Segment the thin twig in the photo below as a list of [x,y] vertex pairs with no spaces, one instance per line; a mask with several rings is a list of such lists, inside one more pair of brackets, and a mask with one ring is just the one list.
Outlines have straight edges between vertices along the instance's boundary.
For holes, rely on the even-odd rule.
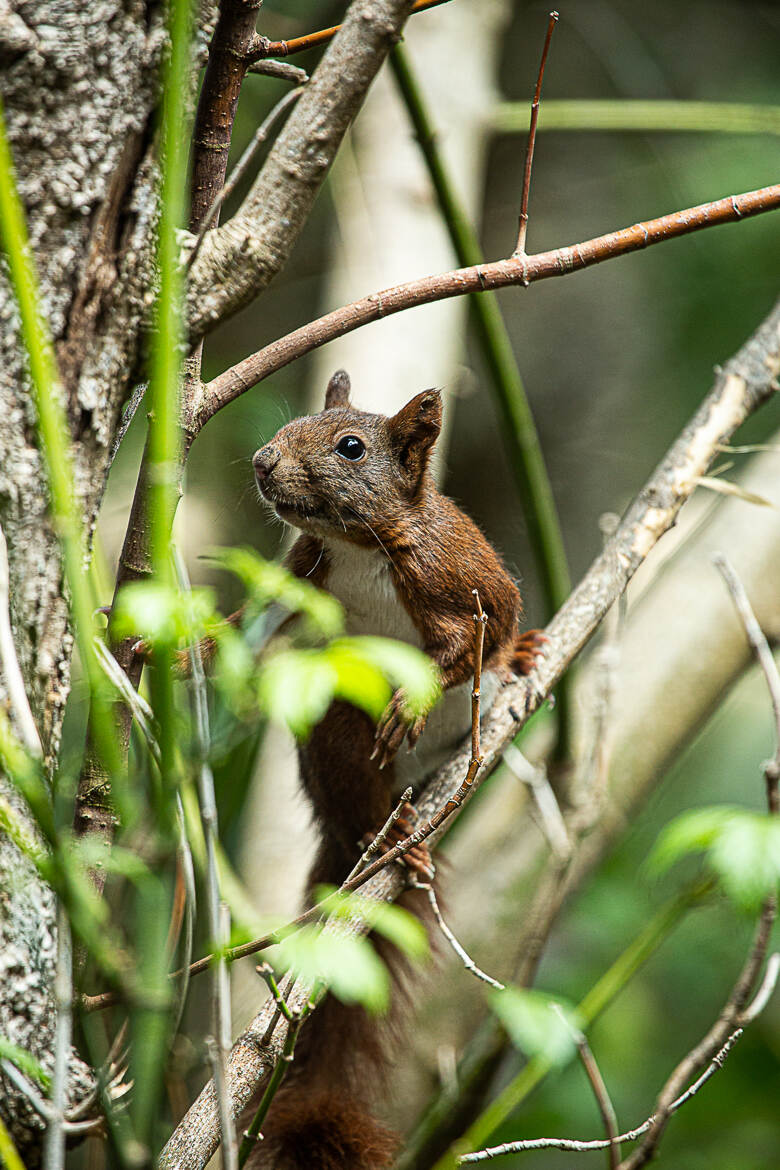
[[[608,1149],[616,1144],[635,1141],[648,1132],[656,1120],[654,1114],[635,1129],[603,1139],[587,1141],[559,1138],[538,1138],[506,1143],[462,1156],[458,1160],[459,1164],[474,1163],[513,1153],[542,1149],[558,1149],[570,1152],[588,1152]],[[712,1058],[706,1070],[678,1097],[669,1105],[669,1114],[674,1113],[692,1098],[714,1074],[722,1067],[726,1057],[744,1031],[744,1024],[751,1022],[766,1006],[775,988],[780,967],[780,954],[775,954],[769,961],[765,978],[755,999],[740,1017],[740,1027],[730,1034],[724,1043]]]
[[722,224],[741,222],[752,216],[780,208],[780,183],[682,210],[572,245],[528,256],[508,258],[427,276],[373,294],[341,307],[275,341],[231,367],[206,384],[202,402],[191,424],[194,435],[224,406],[294,360],[335,339],[368,324],[416,306],[471,293],[531,283],[560,276],[693,232]]
[[21,740],[29,754],[36,758],[41,758],[42,750],[37,727],[33,718],[16,652],[10,621],[10,576],[6,542],[3,530],[0,524],[0,666],[5,681],[8,697]]
[[[254,45],[249,54],[249,60],[252,62],[270,57],[284,57],[326,44],[340,31],[341,24],[286,41],[270,41],[266,38],[258,36]],[[417,0],[411,9],[410,16],[448,2],[448,0]]]
[[544,767],[533,765],[514,744],[509,744],[504,754],[504,762],[509,769],[518,779],[529,787],[538,810],[543,831],[553,852],[560,862],[567,862],[572,855],[573,844],[568,832],[564,818]]
[[715,553],[711,559],[720,572],[733,599],[744,626],[747,637],[764,673],[771,699],[774,713],[776,737],[776,749],[774,761],[764,767],[775,768],[775,782],[780,778],[780,675],[771,650],[750,603],[743,585],[730,561],[721,553]]
[[197,257],[207,232],[217,216],[224,202],[228,199],[254,159],[259,148],[266,139],[272,127],[285,111],[293,105],[303,90],[302,85],[285,95],[272,109],[263,121],[211,205],[200,227],[191,251],[186,261],[185,270],[189,270]]
[[260,60],[250,64],[247,69],[247,73],[269,76],[282,80],[292,82],[298,85],[304,85],[309,79],[309,74],[303,69],[286,62],[271,60]]
[[524,255],[528,221],[528,203],[541,92],[546,63],[553,31],[559,18],[557,10],[550,13],[531,110],[531,115],[525,161],[518,237],[514,255]]
[[403,794],[383,826],[366,848],[362,855],[349,874],[347,880],[349,880],[358,874],[371,860],[381,848],[393,826],[400,818],[406,804],[411,801],[413,791],[412,787],[408,787]]
[[569,1020],[558,1004],[552,1004],[553,1008],[572,1034],[583,1067],[594,1094],[608,1140],[608,1166],[613,1170],[617,1169],[620,1159],[620,1152],[616,1114],[604,1080],[586,1037],[582,1031],[573,1028]]
[[438,926],[452,948],[461,960],[465,968],[476,977],[482,981],[499,990],[505,990],[505,985],[483,971],[468,954],[444,920],[432,884],[415,881],[410,882],[410,886],[426,893]]

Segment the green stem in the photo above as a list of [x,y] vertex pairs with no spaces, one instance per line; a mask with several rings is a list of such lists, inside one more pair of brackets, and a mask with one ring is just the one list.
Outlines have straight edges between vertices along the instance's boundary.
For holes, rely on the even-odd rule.
[[[604,100],[547,100],[540,108],[539,129],[550,131],[612,131],[737,133],[742,134],[780,134],[780,106],[713,102],[649,100]],[[505,133],[522,133],[528,130],[529,112],[526,103],[502,102],[494,108],[490,120],[492,129]]]
[[[295,1014],[293,1019],[289,1021],[283,1051],[275,1067],[257,1110],[241,1141],[238,1154],[238,1167],[242,1170],[247,1160],[256,1147],[261,1132],[261,1128],[266,1118],[272,1102],[285,1076],[292,1061],[299,1030],[307,1012],[305,1007],[302,1012]],[[276,1000],[280,1007],[282,1002]]]
[[[577,1013],[584,1029],[593,1024],[665,940],[690,908],[702,900],[712,890],[712,881],[699,883],[670,901],[659,911],[578,1004]],[[492,1134],[543,1080],[553,1067],[551,1060],[542,1054],[531,1059],[499,1095],[481,1114],[463,1136],[436,1164],[435,1170],[449,1170],[458,1165],[459,1155],[485,1147]]]

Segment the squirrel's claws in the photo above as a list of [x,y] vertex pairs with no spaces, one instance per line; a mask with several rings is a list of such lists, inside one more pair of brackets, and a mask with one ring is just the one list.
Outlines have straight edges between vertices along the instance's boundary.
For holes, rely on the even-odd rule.
[[533,629],[524,632],[516,638],[511,664],[511,669],[515,675],[527,676],[533,672],[537,664],[537,659],[544,656],[546,652],[546,647],[551,639],[541,630]]
[[393,695],[377,725],[375,743],[370,759],[379,759],[379,769],[381,770],[394,759],[404,739],[407,735],[411,751],[425,728],[427,716],[419,716],[410,722],[406,710],[406,703],[403,691],[399,689]]

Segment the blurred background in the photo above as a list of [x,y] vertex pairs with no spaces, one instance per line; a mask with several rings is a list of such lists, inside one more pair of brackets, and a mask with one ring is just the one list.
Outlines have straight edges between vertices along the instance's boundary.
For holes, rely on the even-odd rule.
[[[601,547],[599,516],[623,511],[710,387],[713,365],[726,361],[765,317],[777,296],[778,220],[771,215],[688,237],[569,276],[498,295],[542,443],[574,581]],[[780,137],[764,133],[545,131],[544,100],[612,98],[780,104],[780,9],[773,4],[605,0],[565,0],[546,72],[530,204],[529,252],[575,242],[657,215],[777,181]],[[235,583],[205,568],[198,558],[209,546],[248,543],[269,557],[281,553],[286,537],[257,503],[250,457],[289,418],[320,406],[327,377],[341,365],[352,373],[355,405],[390,412],[429,384],[446,390],[447,430],[439,467],[442,485],[481,525],[521,581],[529,623],[542,626],[548,615],[482,358],[469,331],[466,303],[453,302],[399,315],[294,363],[223,411],[210,423],[192,451],[178,533],[194,581],[214,585],[226,613],[236,607]],[[206,339],[206,377],[318,315],[371,291],[456,264],[404,113],[386,69],[351,132],[287,268],[259,300]],[[527,116],[549,9],[540,4],[457,0],[410,20],[406,37],[452,174],[490,260],[510,254],[516,239]],[[568,905],[554,931],[537,983],[576,1002],[632,938],[679,879],[650,883],[640,868],[662,824],[682,809],[725,800],[761,808],[760,762],[774,751],[770,706],[762,681],[750,671],[624,827],[618,843]],[[624,1129],[642,1122],[669,1071],[717,1015],[742,961],[753,925],[721,902],[692,914],[596,1025],[590,1038]],[[660,1162],[689,1170],[767,1170],[780,1160],[780,1005],[778,998],[743,1039],[720,1074],[671,1123]],[[298,902],[311,837],[304,802],[294,794],[293,745],[273,731],[260,748],[255,737],[219,774],[223,836],[260,912],[290,915]],[[448,968],[447,989],[422,1011],[420,1040],[403,1064],[389,1112],[407,1130],[482,1012],[483,990],[458,966]],[[450,846],[449,901],[460,932],[479,963],[504,963],[527,904],[528,881],[502,880],[496,919],[478,924],[471,903],[484,887],[459,830]],[[582,1069],[574,1063],[530,1099],[495,1139],[547,1135],[601,1137],[600,1121]],[[115,565],[144,436],[144,419],[138,417],[114,465],[98,532],[108,566]],[[269,38],[293,37],[339,21],[345,6],[320,0],[264,0],[259,28]],[[233,136],[235,158],[285,87],[266,77],[248,78]],[[739,443],[769,442],[780,425],[780,403],[774,401],[742,430]],[[260,991],[251,974],[235,973],[236,1029],[257,1009]],[[507,1166],[568,1168],[573,1156],[546,1150],[504,1160]],[[495,129],[505,102],[526,103],[515,133]],[[737,500],[736,525],[752,524],[757,509]],[[511,1056],[498,1075],[498,1085],[515,1073],[521,1057]],[[767,455],[776,471],[774,503],[780,506],[780,454]],[[647,653],[664,642],[665,630],[656,628]],[[497,815],[486,807],[480,841]],[[682,617],[671,593],[670,627]],[[311,70],[314,53],[294,61]],[[652,738],[652,710],[642,733]]]

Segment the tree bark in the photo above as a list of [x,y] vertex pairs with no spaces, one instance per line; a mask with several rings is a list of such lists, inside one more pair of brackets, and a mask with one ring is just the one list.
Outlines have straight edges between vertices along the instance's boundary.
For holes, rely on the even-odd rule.
[[[15,0],[0,6],[0,85],[20,193],[27,211],[32,250],[37,262],[43,305],[60,362],[72,435],[76,480],[88,529],[92,528],[106,482],[112,440],[138,352],[140,325],[147,305],[156,212],[150,119],[156,100],[157,67],[164,38],[160,13],[155,4],[109,0],[98,7],[75,0]],[[56,758],[70,682],[71,637],[58,548],[50,520],[14,300],[4,266],[0,270],[0,519],[9,548],[11,616],[17,653],[49,767]],[[0,841],[0,1034],[33,1053],[50,1072],[55,1014],[52,999],[56,947],[54,896],[6,838]],[[26,1101],[0,1073],[0,1110],[29,1165],[38,1161],[42,1123]],[[73,1053],[70,1064],[69,1100],[78,1099],[89,1084],[88,1068]],[[25,818],[27,813],[1,775],[0,792]],[[6,696],[0,679],[0,703]]]

